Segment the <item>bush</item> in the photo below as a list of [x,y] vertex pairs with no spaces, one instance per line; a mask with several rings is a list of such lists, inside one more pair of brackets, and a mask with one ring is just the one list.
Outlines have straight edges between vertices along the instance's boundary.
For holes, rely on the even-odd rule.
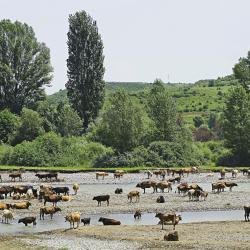
[[81,137],[63,138],[59,136],[52,132],[50,132],[38,137],[34,141],[30,142],[25,141],[19,144],[14,147],[7,150],[3,153],[0,159],[2,164],[16,165],[21,166],[83,166],[90,166],[97,157],[101,157],[104,153],[112,152],[112,150],[98,143],[92,143],[87,142],[85,138]]
[[161,141],[156,141],[158,142],[153,142],[146,148],[142,146],[136,148],[132,151],[121,154],[108,153],[97,158],[93,166],[100,167],[125,167],[146,166],[163,167],[192,166],[196,166],[204,163],[207,161],[195,145],[191,143],[181,143]]

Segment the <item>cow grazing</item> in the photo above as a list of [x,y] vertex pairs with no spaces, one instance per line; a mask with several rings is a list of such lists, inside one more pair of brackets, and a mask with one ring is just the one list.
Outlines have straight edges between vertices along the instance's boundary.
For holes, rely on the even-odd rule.
[[29,206],[31,206],[31,203],[28,201],[24,202],[20,202],[13,204],[11,204],[11,208],[14,209],[29,209]]
[[136,220],[137,219],[141,219],[141,214],[142,216],[141,211],[142,210],[137,209],[134,215],[134,219]]
[[5,221],[3,222],[9,224],[9,220],[13,220],[14,217],[12,212],[10,210],[6,209],[4,209],[2,217],[2,222]]
[[36,217],[32,216],[30,217],[25,217],[18,220],[18,223],[23,223],[26,227],[28,224],[32,224],[32,222],[34,227],[37,223],[36,222]]
[[12,191],[13,192],[14,191],[14,187],[10,186],[1,186],[0,189],[0,195],[4,195],[6,199],[7,197],[8,193],[9,194],[11,198]]
[[156,193],[159,188],[163,194],[164,190],[164,189],[168,189],[168,193],[170,191],[172,191],[172,184],[170,182],[164,181],[160,181],[162,182],[158,182],[156,186]]
[[101,207],[101,202],[103,201],[107,201],[107,206],[109,206],[110,195],[99,195],[101,196],[97,196],[93,197],[93,200],[96,200],[98,203],[98,207],[100,205]]
[[224,192],[225,187],[226,187],[224,183],[222,182],[218,182],[216,183],[212,183],[212,192],[216,192],[214,191],[217,190],[217,193]]
[[189,191],[189,187],[187,183],[182,183],[178,185],[177,188],[178,194],[183,194],[184,195]]
[[203,191],[192,189],[191,189],[188,191],[189,201],[192,199],[192,201],[196,200],[194,201],[199,201],[199,197],[201,196],[201,192]]
[[16,178],[19,178],[19,181],[22,181],[22,174],[20,173],[11,173],[13,174],[9,174],[9,179],[10,177],[12,182],[14,179],[14,182]]
[[139,203],[140,196],[140,192],[138,191],[130,191],[128,195],[127,194],[128,200],[130,200],[131,203],[133,198],[134,196],[135,198],[137,203],[138,201]]
[[244,212],[245,210],[244,218],[245,216],[245,221],[249,221],[250,210],[250,206],[244,206]]
[[81,220],[81,214],[78,212],[73,212],[71,213],[65,217],[65,222],[67,222],[67,220],[70,224],[70,228],[72,228],[72,225],[74,230],[75,226],[74,228],[75,223],[77,224],[76,228],[78,228]]
[[79,184],[75,183],[73,185],[73,189],[75,193],[74,193],[76,196],[79,189]]
[[92,219],[88,218],[83,218],[82,220],[81,218],[81,223],[85,224],[83,225],[85,226],[86,225],[90,225],[90,220]]
[[116,194],[122,194],[123,193],[123,189],[121,188],[116,188],[115,193]]
[[50,202],[53,203],[53,206],[57,206],[57,202],[60,202],[62,200],[62,196],[54,194],[50,195],[47,196],[46,194],[44,197],[44,207],[46,204],[46,202]]
[[232,190],[232,188],[236,186],[237,186],[239,185],[233,182],[224,182],[225,186],[230,188],[229,189],[231,192]]
[[[174,229],[175,229],[175,225],[179,224],[178,223],[176,217],[177,219],[177,215],[174,213],[168,213],[170,214],[166,213],[167,214],[161,213],[156,213],[155,217],[156,217],[160,219],[160,223],[162,224],[162,230],[163,228],[163,224],[164,226],[165,222],[171,221]],[[179,220],[179,221],[182,220],[181,216],[179,215],[178,214]]]
[[208,192],[206,191],[201,191],[200,196],[201,197],[205,198],[204,199],[204,201],[205,201],[208,195]]
[[156,201],[158,203],[165,203],[165,198],[163,196],[159,196]]
[[44,207],[40,208],[40,220],[43,219],[44,221],[44,215],[50,215],[51,219],[52,219],[54,214],[58,212],[61,212],[61,209],[58,207],[50,206],[52,207]]
[[53,191],[58,195],[62,194],[67,195],[69,195],[69,187],[55,187],[51,189],[53,190],[51,191]]
[[147,188],[151,188],[152,186],[153,190],[153,193],[155,193],[156,189],[157,182],[153,181],[149,181],[151,180],[147,181],[144,181],[137,184],[136,187],[140,188],[144,190],[144,195],[145,193],[145,189]]
[[98,221],[103,223],[103,225],[121,225],[121,222],[117,220],[106,218],[100,217]]

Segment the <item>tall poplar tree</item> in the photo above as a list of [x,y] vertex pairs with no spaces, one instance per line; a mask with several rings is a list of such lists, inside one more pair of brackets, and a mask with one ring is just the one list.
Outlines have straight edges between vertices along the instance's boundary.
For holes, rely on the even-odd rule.
[[68,73],[68,82],[66,83],[67,93],[70,101],[74,109],[76,110],[83,121],[83,125],[85,129],[88,127],[89,123],[97,117],[99,111],[103,104],[104,98],[104,88],[105,84],[103,78],[105,70],[103,64],[104,60],[103,51],[103,45],[101,37],[98,31],[96,22],[85,11],[81,11],[69,16],[68,49],[68,57],[67,61]]

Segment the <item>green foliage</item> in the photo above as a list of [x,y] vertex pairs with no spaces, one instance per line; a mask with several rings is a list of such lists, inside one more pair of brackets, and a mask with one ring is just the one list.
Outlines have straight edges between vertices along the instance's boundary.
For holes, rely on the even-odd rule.
[[90,122],[97,117],[99,109],[102,107],[104,99],[104,87],[105,85],[103,79],[105,69],[103,65],[104,58],[103,53],[103,45],[101,37],[98,31],[97,24],[85,11],[81,11],[69,16],[68,48],[69,57],[67,61],[68,71],[68,81],[66,85],[68,97],[74,108],[82,119],[84,127],[87,128]]
[[224,136],[225,140],[225,144],[227,148],[231,149],[232,155],[239,161],[238,164],[246,165],[250,163],[249,158],[250,160],[250,155],[249,151],[250,145],[250,96],[243,87],[237,87],[231,91],[226,102],[226,106],[224,111],[223,128]]
[[26,24],[23,24],[17,21],[13,23],[9,20],[2,20],[0,23],[0,99],[0,109],[8,108],[11,112],[20,113],[24,106],[29,107],[33,106],[35,102],[44,98],[44,91],[43,87],[47,85],[48,86],[52,78],[52,68],[50,64],[50,54],[49,50],[44,43],[39,43],[32,28]]
[[154,124],[153,132],[153,136],[154,140],[161,140],[172,141],[176,138],[177,116],[177,112],[174,101],[169,95],[167,91],[161,81],[156,80],[153,84],[147,96],[147,104],[149,117],[150,117]]
[[205,159],[202,154],[194,144],[160,141],[156,142],[153,142],[146,148],[142,146],[136,148],[132,151],[121,154],[108,153],[98,158],[93,166],[100,167],[131,167],[138,166],[161,167],[173,167],[196,166],[205,163]]
[[20,143],[25,140],[27,141],[31,141],[37,137],[38,136],[44,133],[43,126],[42,128],[43,121],[42,119],[37,112],[30,109],[24,108],[23,108],[20,119],[20,123],[18,127],[17,128],[16,132],[13,137],[12,142],[13,145]]
[[60,108],[60,105],[58,109],[57,126],[57,130],[61,136],[79,136],[82,132],[83,128],[82,125],[82,121],[80,117],[78,116],[77,112],[72,109],[69,105],[65,105]]
[[97,158],[107,153],[112,153],[112,150],[98,143],[88,142],[83,138],[79,137],[63,138],[59,136],[52,132],[44,134],[38,137],[34,140],[30,142],[25,141],[17,145],[13,148],[9,147],[4,150],[0,148],[0,159],[2,164],[14,165],[23,166],[91,166],[93,161]]
[[139,105],[136,105],[126,91],[122,89],[118,89],[118,90],[110,95],[109,101],[109,105],[103,115],[96,132],[96,136],[97,140],[105,144],[114,148],[120,152],[128,151],[137,146],[142,142],[144,134],[146,130],[145,119],[144,120],[145,115]]
[[198,128],[205,123],[204,122],[204,121],[202,117],[200,116],[195,116],[193,119],[194,125],[197,129]]
[[18,124],[18,117],[6,109],[0,112],[0,144],[1,142],[5,143],[9,142],[10,137],[12,136],[16,129]]
[[233,69],[235,77],[237,78],[247,92],[249,92],[250,76],[250,50],[246,58],[241,58],[239,59],[239,63],[235,64],[234,68]]

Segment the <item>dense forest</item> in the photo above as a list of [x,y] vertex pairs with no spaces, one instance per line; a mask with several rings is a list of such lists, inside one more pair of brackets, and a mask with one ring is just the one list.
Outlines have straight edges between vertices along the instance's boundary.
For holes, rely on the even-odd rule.
[[158,79],[148,83],[104,82],[104,65],[103,44],[96,23],[86,12],[82,11],[69,16],[68,48],[69,56],[67,61],[68,71],[68,81],[65,89],[49,96],[45,94],[44,87],[51,84],[53,69],[50,63],[50,52],[46,45],[37,41],[33,29],[26,24],[4,20],[0,21],[0,164],[5,165],[30,166],[63,166],[128,167],[142,166],[153,167],[175,167],[208,165],[241,166],[250,165],[250,96],[248,87],[250,78],[250,53],[234,65],[232,75],[215,79],[201,80],[195,83],[165,83]]

